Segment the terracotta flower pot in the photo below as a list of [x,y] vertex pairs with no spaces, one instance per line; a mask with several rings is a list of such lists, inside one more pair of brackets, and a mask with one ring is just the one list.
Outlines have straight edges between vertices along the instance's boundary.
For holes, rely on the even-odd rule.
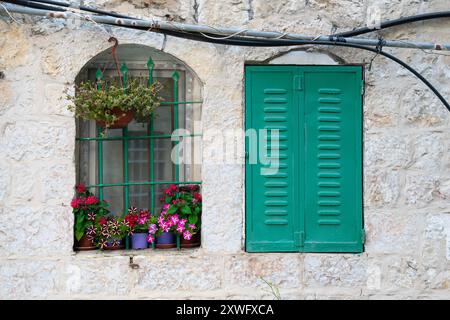
[[85,235],[78,241],[76,241],[75,250],[79,251],[96,250],[97,248],[92,240],[89,240],[87,236]]
[[181,248],[188,248],[199,247],[201,244],[201,235],[202,234],[198,233],[194,235],[193,235],[190,240],[185,240],[182,235],[180,240]]
[[[134,111],[133,110],[127,111],[123,111],[117,108],[116,108],[112,110],[112,114],[119,118],[108,128],[113,129],[118,129],[126,127],[133,119],[134,115]],[[105,127],[106,123],[103,121],[97,121],[97,122],[101,127]]]

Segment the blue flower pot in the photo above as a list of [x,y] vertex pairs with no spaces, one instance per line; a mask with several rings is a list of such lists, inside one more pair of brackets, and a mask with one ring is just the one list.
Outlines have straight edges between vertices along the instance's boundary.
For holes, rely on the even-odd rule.
[[144,249],[148,248],[147,235],[147,233],[135,233],[131,236],[132,248],[133,249]]
[[170,232],[163,232],[160,236],[156,237],[156,248],[165,249],[172,248],[176,248],[176,238],[174,233]]

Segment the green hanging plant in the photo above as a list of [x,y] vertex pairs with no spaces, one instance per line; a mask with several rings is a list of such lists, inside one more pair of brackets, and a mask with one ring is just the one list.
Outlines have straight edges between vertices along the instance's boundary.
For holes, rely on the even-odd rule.
[[67,94],[66,98],[73,103],[68,106],[68,110],[75,112],[75,117],[87,120],[94,120],[100,123],[106,128],[111,127],[121,116],[121,115],[130,111],[134,113],[134,119],[139,122],[147,122],[159,106],[162,99],[159,94],[163,86],[157,81],[150,85],[137,78],[130,80],[126,86],[122,86],[120,82],[113,79],[101,80],[95,83],[91,81],[83,82],[76,87],[76,93],[74,96]]

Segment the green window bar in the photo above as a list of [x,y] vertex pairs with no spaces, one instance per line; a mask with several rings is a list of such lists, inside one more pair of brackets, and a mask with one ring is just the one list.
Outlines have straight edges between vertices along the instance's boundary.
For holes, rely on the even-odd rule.
[[[156,215],[156,195],[155,186],[159,185],[182,184],[202,184],[202,181],[180,181],[179,176],[178,152],[175,167],[175,181],[154,181],[155,177],[154,172],[154,139],[169,139],[173,137],[183,138],[184,137],[199,137],[203,134],[188,134],[174,135],[168,134],[158,135],[154,135],[154,120],[152,116],[149,120],[147,134],[142,136],[128,136],[128,128],[122,128],[122,136],[107,137],[103,136],[103,128],[96,124],[96,137],[77,137],[76,141],[97,141],[97,179],[98,183],[86,186],[89,188],[97,188],[100,200],[104,200],[104,188],[113,187],[123,187],[124,205],[124,211],[126,212],[129,206],[129,190],[130,186],[137,186],[146,185],[150,186],[151,212]],[[149,181],[133,182],[129,182],[128,154],[129,150],[129,140],[149,140]],[[123,151],[123,183],[104,183],[103,160],[103,143],[108,141],[122,141]],[[170,105],[174,107],[173,130],[179,129],[179,107],[194,104],[199,104],[203,101],[179,101],[179,83],[180,75],[177,70],[171,75],[174,82],[173,97],[173,101],[163,101],[160,105]],[[150,57],[147,63],[148,75],[148,85],[154,84],[154,77],[153,73],[155,65],[151,57]],[[128,68],[124,62],[120,68],[121,70],[123,83],[126,91],[128,81]],[[98,68],[96,75],[97,86],[98,90],[102,90],[101,82],[104,78],[103,72]],[[180,237],[178,234],[177,239],[177,248],[180,249]],[[126,243],[126,248],[129,249],[129,240],[127,236]],[[176,152],[178,147],[179,140],[174,147]],[[155,248],[155,243],[152,247]]]

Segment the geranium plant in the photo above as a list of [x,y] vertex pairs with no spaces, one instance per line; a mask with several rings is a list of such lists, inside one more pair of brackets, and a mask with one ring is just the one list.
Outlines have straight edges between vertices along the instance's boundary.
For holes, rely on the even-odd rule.
[[76,194],[75,198],[71,202],[71,206],[73,209],[73,213],[75,217],[75,238],[79,241],[85,234],[88,236],[89,240],[93,240],[92,233],[88,232],[93,230],[92,229],[99,218],[105,216],[109,212],[107,208],[108,204],[104,201],[101,201],[94,195],[88,190],[84,184],[80,184],[75,187]]
[[158,94],[162,88],[161,84],[157,81],[150,85],[139,79],[134,79],[130,80],[127,86],[123,87],[119,81],[112,79],[107,81],[102,80],[97,83],[90,81],[83,82],[77,87],[75,97],[69,94],[65,97],[74,104],[68,106],[69,110],[75,113],[75,116],[87,120],[93,120],[104,123],[106,129],[114,124],[119,118],[116,111],[128,112],[133,110],[135,119],[140,122],[147,122],[150,117],[154,114],[155,109],[159,106],[162,99]]
[[175,232],[183,236],[184,240],[190,240],[192,236],[200,231],[201,224],[202,200],[198,185],[189,185],[180,187],[176,185],[171,185],[164,191],[165,196],[161,199],[164,203],[161,214],[162,217],[167,216],[172,223]]

